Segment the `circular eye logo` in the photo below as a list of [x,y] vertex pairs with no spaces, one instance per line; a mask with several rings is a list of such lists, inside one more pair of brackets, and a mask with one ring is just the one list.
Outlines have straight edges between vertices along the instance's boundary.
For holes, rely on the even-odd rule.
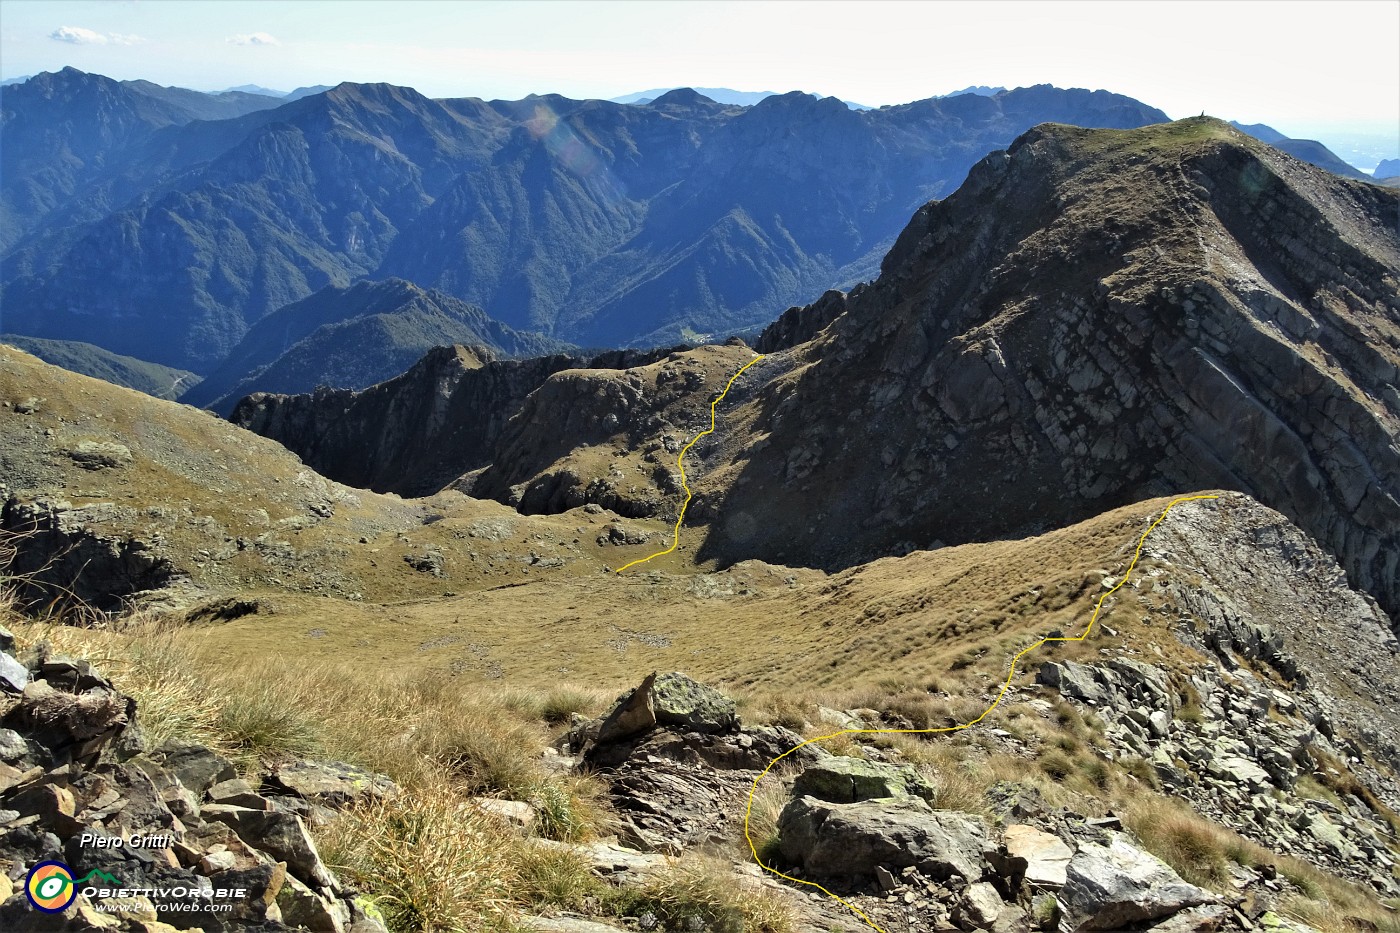
[[35,909],[48,913],[59,913],[69,907],[76,898],[77,890],[71,871],[66,864],[56,861],[45,861],[34,866],[28,873],[25,889],[29,901]]

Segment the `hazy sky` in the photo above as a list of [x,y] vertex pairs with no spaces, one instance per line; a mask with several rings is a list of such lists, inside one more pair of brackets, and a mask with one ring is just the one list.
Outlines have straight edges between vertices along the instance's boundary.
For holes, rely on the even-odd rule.
[[1017,86],[1039,83],[1114,90],[1161,108],[1174,118],[1202,112],[1272,126],[1292,136],[1318,136],[1344,129],[1400,137],[1400,0],[1309,2],[1150,2],[1139,0],[1104,2],[678,2],[492,2],[341,0],[80,0],[0,0],[0,77],[75,67],[122,79],[139,78],[207,90],[249,83],[281,89],[351,80],[402,83],[434,97],[518,98],[532,92],[557,92],[573,97],[610,97],[648,88],[682,85],[723,86],[746,90],[808,90],[876,106],[924,98],[974,84]]

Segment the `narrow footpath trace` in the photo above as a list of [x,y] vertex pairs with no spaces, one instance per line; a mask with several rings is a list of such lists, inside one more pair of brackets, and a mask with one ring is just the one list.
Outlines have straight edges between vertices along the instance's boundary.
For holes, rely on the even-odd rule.
[[749,826],[754,796],[762,779],[781,761],[804,747],[842,736],[865,734],[933,734],[959,732],[976,726],[999,706],[1010,687],[1022,658],[1044,645],[1055,642],[1082,642],[1090,635],[1100,616],[1105,600],[1126,584],[1138,562],[1148,537],[1177,505],[1193,501],[1219,499],[1217,495],[1193,495],[1174,499],[1141,535],[1131,560],[1121,579],[1110,589],[1101,595],[1083,632],[1076,636],[1045,636],[1018,652],[1011,661],[1007,676],[994,700],[979,716],[962,724],[926,729],[848,729],[806,740],[774,758],[754,780],[749,793],[744,817],[744,834],[754,860],[763,870],[789,882],[818,890],[847,908],[878,933],[887,933],[858,907],[818,883],[793,877],[763,862],[751,835]]
[[734,373],[724,388],[712,401],[710,407],[710,427],[696,435],[679,451],[676,460],[685,494],[673,531],[673,540],[668,548],[630,562],[616,569],[615,573],[620,574],[630,568],[674,552],[679,544],[679,532],[687,510],[694,494],[689,486],[683,461],[686,453],[700,440],[716,431],[716,407],[726,396],[738,378],[749,368],[764,359],[765,355],[759,354]]

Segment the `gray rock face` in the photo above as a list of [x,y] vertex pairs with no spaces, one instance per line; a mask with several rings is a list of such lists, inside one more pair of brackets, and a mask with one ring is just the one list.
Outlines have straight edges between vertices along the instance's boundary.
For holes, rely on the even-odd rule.
[[981,818],[951,811],[935,811],[919,797],[898,801],[880,800],[846,804],[829,803],[809,797],[798,797],[785,806],[778,823],[783,857],[817,877],[872,878],[876,867],[901,868],[912,866],[928,877],[941,880],[957,875],[969,881],[981,880],[987,872],[987,858],[995,851],[986,824]]
[[834,803],[852,803],[879,798],[900,798],[920,797],[931,802],[937,790],[909,766],[898,766],[851,757],[831,756],[808,767],[795,780],[792,790],[792,796],[807,796]]
[[1066,882],[1059,895],[1063,911],[1062,933],[1102,930],[1119,930],[1140,922],[1168,916],[1186,908],[1215,903],[1217,898],[1209,892],[1185,882],[1163,862],[1135,847],[1119,835],[1106,845],[1092,843],[1081,845],[1069,863]]
[[768,354],[791,348],[814,338],[817,334],[847,309],[847,295],[837,290],[828,290],[815,302],[807,306],[790,308],[764,330],[753,347],[757,352]]
[[76,601],[103,609],[116,608],[126,596],[167,585],[179,574],[171,561],[134,537],[103,534],[89,524],[102,519],[102,505],[75,508],[68,501],[40,498],[28,502],[12,498],[0,502],[0,530],[20,534],[22,544],[10,569],[19,582],[18,592],[22,602],[48,603],[61,593],[60,601]]
[[198,795],[202,795],[214,784],[236,778],[238,773],[232,763],[204,746],[176,739],[171,739],[153,752],[151,756],[160,762],[178,778],[183,785]]
[[226,823],[235,829],[241,838],[280,861],[286,862],[288,870],[304,881],[323,889],[338,890],[339,884],[320,859],[314,844],[301,819],[291,814],[209,803],[199,811],[203,819]]

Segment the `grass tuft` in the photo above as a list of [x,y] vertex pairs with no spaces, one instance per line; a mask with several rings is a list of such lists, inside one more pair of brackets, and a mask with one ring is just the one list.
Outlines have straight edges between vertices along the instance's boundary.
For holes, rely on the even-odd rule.
[[396,933],[438,933],[448,931],[507,929],[517,877],[513,860],[500,856],[520,844],[496,823],[461,803],[451,787],[444,785],[385,802],[378,802],[345,812],[318,834],[322,858],[346,879],[373,893],[372,900]]

